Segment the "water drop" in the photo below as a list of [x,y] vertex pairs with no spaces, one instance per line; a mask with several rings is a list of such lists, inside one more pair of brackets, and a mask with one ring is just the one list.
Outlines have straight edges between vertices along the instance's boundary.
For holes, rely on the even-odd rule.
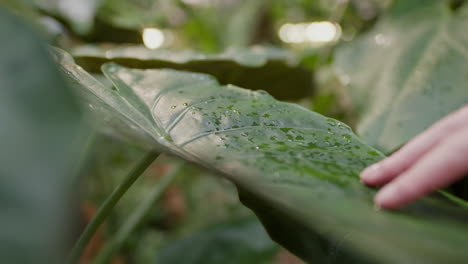
[[329,125],[332,126],[336,126],[337,124],[336,120],[329,118],[326,120]]
[[164,141],[162,142],[166,141],[171,142],[173,141],[172,137],[168,136],[170,135],[165,135],[160,137],[159,136],[159,140]]
[[376,44],[380,46],[389,46],[391,43],[391,39],[383,34],[376,34],[374,38]]

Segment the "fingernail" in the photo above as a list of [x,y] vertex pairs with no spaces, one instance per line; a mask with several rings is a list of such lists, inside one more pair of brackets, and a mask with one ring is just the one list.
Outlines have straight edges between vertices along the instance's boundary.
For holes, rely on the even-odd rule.
[[374,202],[375,200],[375,204],[382,207],[386,207],[394,203],[395,203],[395,199],[398,198],[398,193],[395,187],[391,185],[388,185],[380,190],[375,197]]
[[368,167],[364,170],[361,172],[360,176],[361,180],[366,181],[371,181],[379,177],[381,173],[380,167],[381,166],[377,163]]

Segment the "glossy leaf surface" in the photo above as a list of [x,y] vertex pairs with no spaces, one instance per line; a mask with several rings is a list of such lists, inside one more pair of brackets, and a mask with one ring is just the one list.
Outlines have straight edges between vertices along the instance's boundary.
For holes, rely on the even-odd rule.
[[[425,199],[400,212],[375,211],[372,204],[373,191],[359,183],[358,174],[365,166],[382,158],[382,154],[360,141],[346,125],[315,113],[293,104],[279,102],[265,92],[255,92],[231,86],[221,86],[212,78],[206,75],[169,70],[144,70],[130,69],[113,64],[105,64],[102,69],[118,90],[103,99],[107,103],[117,100],[125,101],[135,109],[142,109],[138,116],[147,119],[139,125],[146,131],[153,131],[151,136],[167,151],[216,171],[233,181],[238,186],[242,201],[255,211],[275,240],[309,262],[327,263],[341,263],[355,259],[360,263],[364,261],[386,263],[438,263],[445,261],[456,263],[460,260],[468,260],[468,254],[464,248],[467,241],[466,211],[437,200]],[[115,108],[117,112],[125,113],[125,109]],[[138,126],[140,121],[132,120]]]
[[266,90],[278,99],[299,99],[311,94],[313,87],[312,74],[297,64],[296,59],[292,54],[284,50],[273,48],[256,47],[249,49],[232,49],[220,54],[210,55],[188,51],[178,52],[163,50],[150,50],[142,46],[127,46],[105,49],[94,46],[84,46],[75,50],[73,54],[77,63],[87,70],[93,72],[100,72],[100,66],[107,62],[114,62],[124,66],[135,68],[168,68],[209,74],[215,76],[222,84],[233,84],[254,90],[261,89]]
[[[152,132],[151,123],[146,125],[146,128],[142,128],[141,124],[146,123],[145,118],[141,116],[138,109],[136,109],[123,99],[116,96],[116,92],[112,84],[103,77],[97,79],[77,65],[75,63],[72,57],[68,54],[57,48],[51,47],[50,51],[56,61],[61,64],[61,70],[70,77],[68,81],[70,85],[77,86],[77,95],[79,95],[84,108],[88,114],[88,119],[93,126],[103,133],[122,140],[140,147],[153,148],[152,140],[149,136]],[[121,109],[120,115],[115,113],[115,109]],[[142,123],[138,126],[134,125],[136,123]]]
[[393,151],[436,121],[455,110],[468,103],[467,69],[466,64],[468,57],[468,39],[465,33],[468,23],[468,5],[455,12],[449,9],[449,1],[429,0],[419,0],[417,1],[398,1],[391,11],[370,31],[358,39],[338,50],[335,65],[345,82],[349,82],[353,100],[357,110],[361,116],[357,131],[367,142],[386,152]]

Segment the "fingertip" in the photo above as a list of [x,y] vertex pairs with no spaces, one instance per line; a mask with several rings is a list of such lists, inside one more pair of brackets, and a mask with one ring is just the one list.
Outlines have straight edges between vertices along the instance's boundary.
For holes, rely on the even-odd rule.
[[360,180],[364,183],[368,185],[377,185],[379,180],[381,177],[382,176],[381,167],[379,163],[377,163],[368,167],[361,172],[360,176]]
[[404,205],[405,200],[405,196],[403,194],[399,193],[397,189],[394,185],[390,184],[381,189],[376,195],[374,199],[375,206],[387,209],[396,209],[401,206]]

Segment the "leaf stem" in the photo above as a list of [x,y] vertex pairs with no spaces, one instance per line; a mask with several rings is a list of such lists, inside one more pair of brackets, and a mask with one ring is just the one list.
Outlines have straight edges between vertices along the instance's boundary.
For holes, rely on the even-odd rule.
[[102,264],[109,263],[110,258],[120,249],[127,239],[142,222],[148,214],[152,208],[152,207],[161,196],[167,188],[173,181],[179,173],[182,165],[178,164],[173,166],[170,170],[161,180],[151,193],[150,192],[147,196],[137,209],[135,210],[118,231],[111,241],[110,240],[101,252],[96,258],[93,262],[93,264]]
[[90,223],[88,224],[73,248],[70,254],[68,261],[69,264],[73,264],[78,263],[79,259],[81,256],[87,245],[97,230],[118,202],[126,192],[139,177],[161,153],[151,151],[137,164],[121,183],[117,186],[100,207]]
[[465,200],[454,195],[446,191],[442,190],[438,190],[438,192],[446,198],[453,202],[454,203],[460,206],[468,209],[468,201],[465,201]]

